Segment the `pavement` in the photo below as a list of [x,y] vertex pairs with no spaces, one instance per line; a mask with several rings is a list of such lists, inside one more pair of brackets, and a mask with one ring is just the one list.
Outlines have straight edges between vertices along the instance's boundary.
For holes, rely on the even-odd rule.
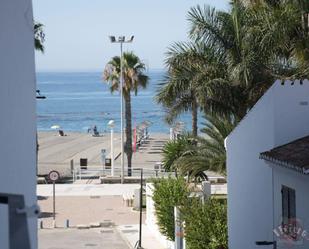
[[[119,196],[125,194],[133,194],[135,189],[139,189],[141,185],[137,184],[56,184],[55,188],[56,196],[113,196],[117,195]],[[37,195],[47,197],[53,195],[53,184],[38,184],[37,187]]]
[[[65,227],[66,220],[69,220],[70,226],[87,225],[94,223],[104,223],[108,222],[116,225],[139,224],[139,212],[134,211],[132,207],[128,207],[123,201],[122,196],[69,196],[63,197],[56,197],[56,227]],[[41,214],[38,219],[43,222],[44,228],[53,228],[53,201],[52,197],[39,197],[38,202],[41,209]],[[145,219],[145,213],[143,213],[143,223]]]
[[[56,184],[56,228],[53,228],[53,209],[52,185],[37,185],[38,199],[38,203],[41,209],[41,213],[39,218],[39,222],[43,221],[43,229],[39,229],[38,235],[39,239],[39,249],[76,249],[83,248],[129,249],[134,247],[139,237],[139,212],[128,206],[123,202],[122,194],[133,194],[135,188],[139,188],[139,184],[118,184],[88,185],[66,184]],[[156,240],[145,224],[145,219],[146,215],[143,211],[142,247],[146,249],[163,249],[159,241]],[[88,226],[101,223],[110,224],[103,228],[75,229],[81,226]],[[71,228],[67,229],[64,228],[68,219]]]
[[[133,225],[122,225],[117,227],[118,230],[124,240],[129,244],[131,248],[135,248],[134,247],[139,239],[139,226],[140,225],[137,224]],[[157,240],[154,236],[152,232],[149,230],[147,226],[143,224],[142,227],[142,240],[141,242],[142,248],[147,249],[164,249],[164,248]]]
[[123,239],[119,232],[115,228],[111,228],[105,229],[100,228],[98,229],[88,229],[84,230],[72,229],[45,229],[39,230],[38,234],[39,238],[38,249],[85,249],[89,248],[98,249],[129,249],[131,248],[127,242]]
[[[48,174],[51,170],[55,170],[59,171],[61,176],[71,177],[70,161],[73,160],[75,167],[79,167],[80,158],[87,158],[89,167],[102,167],[101,156],[101,149],[105,149],[107,157],[110,153],[110,133],[104,133],[103,136],[97,137],[93,137],[89,134],[85,133],[71,132],[66,133],[67,136],[59,137],[56,131],[52,132],[39,132],[38,135],[39,150],[38,157],[38,171],[40,175]],[[147,141],[138,148],[137,152],[133,154],[132,163],[133,167],[136,168],[142,167],[144,168],[153,169],[156,162],[161,161],[161,153],[163,145],[169,138],[169,134],[153,133]],[[120,133],[114,133],[114,156],[116,157],[120,152]],[[120,168],[120,156],[115,161],[115,167]]]

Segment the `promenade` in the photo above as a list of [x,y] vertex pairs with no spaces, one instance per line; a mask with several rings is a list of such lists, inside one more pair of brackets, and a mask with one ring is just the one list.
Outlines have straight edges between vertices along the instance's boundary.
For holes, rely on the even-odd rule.
[[[102,167],[101,154],[101,149],[105,149],[107,157],[110,157],[110,145],[111,141],[110,137],[110,133],[104,133],[103,136],[98,137],[94,137],[87,133],[71,132],[65,133],[67,136],[60,137],[56,131],[51,132],[39,132],[38,135],[39,148],[38,159],[38,173],[41,175],[46,175],[52,170],[56,170],[60,172],[61,176],[71,176],[70,161],[73,160],[76,167],[79,167],[79,162],[80,158],[87,158],[89,167]],[[142,167],[148,169],[153,169],[156,162],[161,161],[161,151],[165,142],[169,139],[169,134],[155,133],[150,135],[150,138],[141,146],[138,148],[137,152],[133,154],[132,163],[134,168]],[[121,151],[120,142],[120,134],[114,133],[114,156],[117,157]],[[120,156],[115,161],[115,167],[120,168]]]

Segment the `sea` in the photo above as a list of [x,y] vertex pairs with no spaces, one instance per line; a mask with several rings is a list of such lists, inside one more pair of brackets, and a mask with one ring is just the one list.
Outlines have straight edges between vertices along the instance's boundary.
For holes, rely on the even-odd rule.
[[[93,127],[95,124],[100,132],[105,132],[109,130],[107,123],[111,120],[115,120],[115,131],[120,131],[120,96],[118,92],[111,93],[108,85],[102,79],[102,72],[37,72],[37,88],[42,96],[47,97],[44,99],[37,99],[37,127],[39,131],[50,131],[52,126],[57,125],[61,127],[64,131],[69,131],[86,132],[88,128]],[[148,131],[152,132],[169,133],[170,126],[164,120],[165,112],[161,105],[157,104],[154,98],[160,84],[164,80],[165,70],[149,70],[147,73],[150,78],[148,87],[145,89],[140,89],[136,96],[132,92],[132,123],[133,127],[146,120],[151,122],[152,124]],[[190,129],[191,116],[190,113],[185,113],[179,117],[178,121],[184,122],[186,128]]]

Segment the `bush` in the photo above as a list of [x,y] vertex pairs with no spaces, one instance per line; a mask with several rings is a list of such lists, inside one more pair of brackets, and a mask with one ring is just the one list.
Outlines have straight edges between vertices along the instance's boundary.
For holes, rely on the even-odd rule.
[[153,197],[157,218],[159,228],[161,233],[166,236],[169,240],[174,241],[175,238],[174,233],[174,207],[184,205],[188,197],[189,192],[185,180],[180,178],[179,179],[171,178],[165,179],[154,179],[154,190]]
[[183,218],[185,221],[185,235],[187,247],[189,249],[226,249],[228,244],[227,229],[227,207],[225,201],[213,199],[209,200],[204,203],[197,199],[191,199],[183,206],[182,211]]

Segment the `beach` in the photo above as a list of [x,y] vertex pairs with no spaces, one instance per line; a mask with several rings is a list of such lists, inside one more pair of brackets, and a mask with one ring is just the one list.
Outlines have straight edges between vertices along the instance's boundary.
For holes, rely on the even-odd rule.
[[[110,154],[111,142],[110,133],[103,133],[103,135],[98,137],[93,137],[91,134],[79,132],[65,132],[66,136],[59,136],[57,131],[53,131],[49,132],[38,132],[39,153],[38,154],[38,175],[47,175],[52,170],[57,170],[62,177],[71,177],[71,160],[73,160],[75,168],[80,166],[80,158],[88,158],[88,167],[102,167],[101,152],[102,148],[106,150],[106,158],[110,158]],[[150,133],[150,136],[148,140],[138,148],[137,152],[133,154],[132,161],[132,167],[137,168],[154,169],[155,162],[160,162],[162,159],[161,151],[164,144],[169,138],[169,134],[159,133]],[[114,133],[114,146],[115,168],[120,168],[120,154],[121,150],[120,143],[120,133]],[[125,157],[125,168],[126,166],[126,155]]]

